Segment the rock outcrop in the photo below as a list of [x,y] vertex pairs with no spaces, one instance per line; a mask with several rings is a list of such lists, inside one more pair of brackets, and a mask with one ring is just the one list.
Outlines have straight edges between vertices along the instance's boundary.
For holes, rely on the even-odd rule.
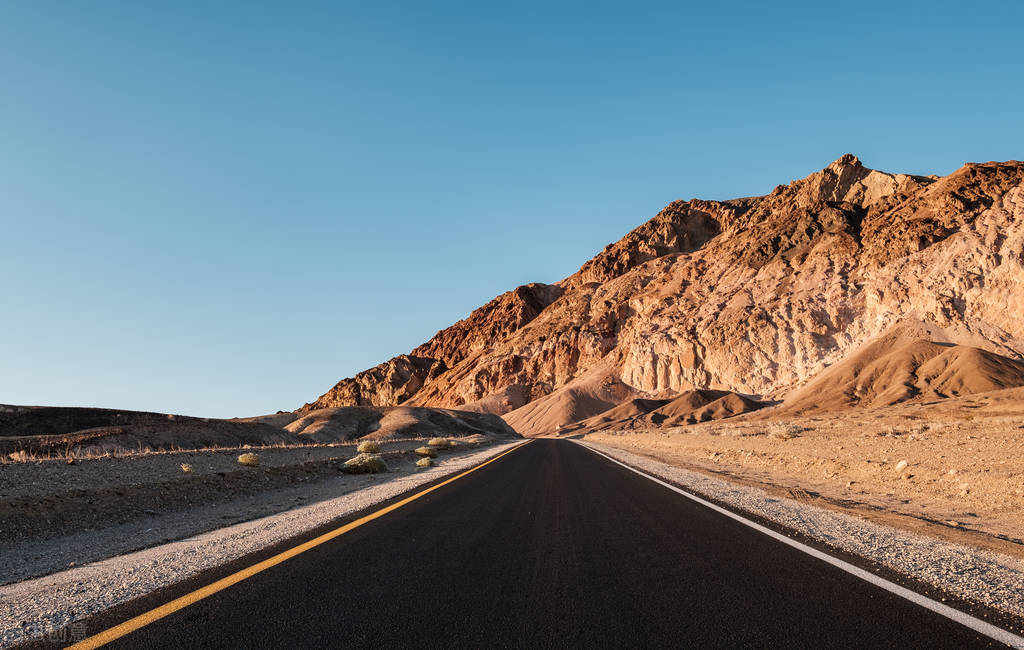
[[[621,399],[667,399],[691,389],[729,390],[753,398],[779,398],[897,326],[913,326],[928,340],[972,346],[1016,360],[1024,353],[1024,300],[1020,299],[1024,270],[1024,162],[969,164],[943,178],[884,173],[864,167],[856,157],[846,154],[824,169],[762,196],[725,201],[677,201],[590,260],[575,274],[553,285],[528,285],[504,294],[412,352],[343,382],[315,402],[313,407],[377,404],[441,407],[509,414],[509,422],[523,421],[514,412],[591,377],[607,377],[626,388],[615,393]],[[542,420],[546,428],[558,419],[550,411]]]
[[329,391],[312,403],[306,404],[300,410],[305,411],[346,406],[391,406],[399,404],[409,399],[429,380],[435,378],[444,372],[446,368],[443,362],[431,358],[407,355],[400,355],[368,370],[358,373],[355,377],[341,380]]

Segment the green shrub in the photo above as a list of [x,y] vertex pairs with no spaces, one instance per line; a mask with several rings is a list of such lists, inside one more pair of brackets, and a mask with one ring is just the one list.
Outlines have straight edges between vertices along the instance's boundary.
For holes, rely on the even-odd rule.
[[437,458],[437,453],[435,449],[431,447],[421,447],[414,450],[416,454],[424,457],[433,458]]
[[362,453],[371,454],[375,454],[380,452],[380,445],[374,441],[368,440],[360,443],[357,448],[357,452]]
[[346,473],[354,474],[387,472],[387,466],[381,456],[376,454],[362,453],[345,462],[342,466],[342,470]]

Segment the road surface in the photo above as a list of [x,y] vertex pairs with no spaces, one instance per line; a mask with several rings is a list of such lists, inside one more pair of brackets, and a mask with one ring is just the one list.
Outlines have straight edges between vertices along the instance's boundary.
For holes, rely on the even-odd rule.
[[[404,506],[128,634],[108,646],[137,648],[236,647],[288,648],[354,646],[395,647],[604,647],[945,648],[1002,647],[992,640],[690,500],[569,441],[537,440]],[[92,635],[220,577],[204,576],[91,619],[86,626]]]

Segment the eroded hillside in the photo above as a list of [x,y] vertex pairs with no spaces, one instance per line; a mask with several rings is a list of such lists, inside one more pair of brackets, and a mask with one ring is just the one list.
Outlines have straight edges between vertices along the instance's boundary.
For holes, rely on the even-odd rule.
[[690,389],[727,390],[758,399],[780,399],[832,365],[897,328],[912,328],[919,339],[970,346],[1016,360],[1024,350],[1024,301],[1019,300],[1024,258],[1024,162],[969,164],[943,178],[884,173],[864,167],[857,158],[847,154],[824,169],[763,196],[725,201],[677,201],[594,257],[575,274],[553,285],[530,284],[504,294],[411,352],[340,383],[305,409],[360,405],[430,406],[499,413],[523,433],[537,433],[593,416],[631,398],[670,399]]

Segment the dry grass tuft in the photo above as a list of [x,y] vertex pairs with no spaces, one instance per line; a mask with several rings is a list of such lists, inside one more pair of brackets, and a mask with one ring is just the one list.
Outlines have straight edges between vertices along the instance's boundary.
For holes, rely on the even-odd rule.
[[780,440],[788,440],[798,437],[803,430],[801,427],[788,423],[774,423],[768,427],[768,433],[769,437]]
[[430,467],[434,465],[434,463],[432,459],[428,457],[425,457],[420,459],[415,463],[417,467]]
[[253,466],[251,467],[259,466],[260,462],[258,454],[249,452],[251,453],[244,453],[238,456],[237,462],[242,465],[247,466]]
[[386,472],[388,469],[386,464],[379,454],[361,453],[360,454],[344,463],[342,467],[343,471],[350,474],[377,473]]
[[415,453],[418,455],[429,458],[437,458],[437,453],[435,449],[428,446],[415,449]]
[[380,452],[380,446],[377,442],[373,441],[363,441],[358,445],[357,450],[358,453],[375,454]]
[[193,467],[191,464],[187,463],[182,463],[181,466],[181,470],[185,473],[192,473],[193,471]]

